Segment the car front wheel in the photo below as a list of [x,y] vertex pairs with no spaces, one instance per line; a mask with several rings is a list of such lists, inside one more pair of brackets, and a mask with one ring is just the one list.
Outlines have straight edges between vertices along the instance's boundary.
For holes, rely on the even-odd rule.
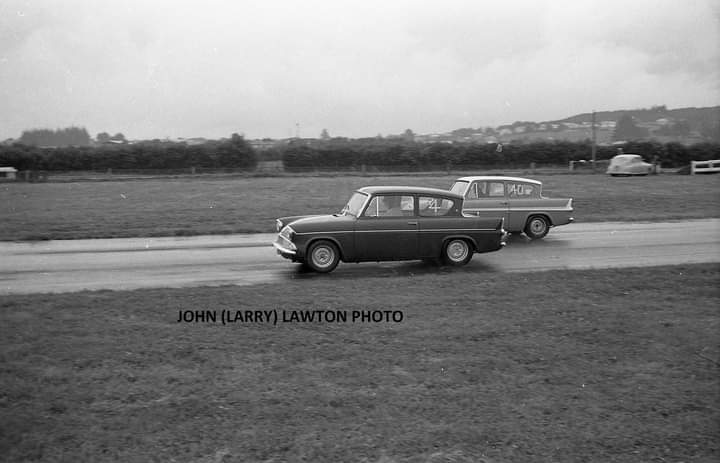
[[307,265],[316,272],[325,273],[331,272],[338,265],[340,257],[339,252],[336,245],[329,241],[317,241],[310,246],[307,256]]
[[528,221],[524,230],[525,234],[532,239],[540,239],[546,236],[549,231],[550,225],[548,219],[543,216],[532,216]]
[[443,260],[447,265],[456,266],[461,266],[467,264],[472,257],[472,251],[468,242],[462,239],[452,239],[447,242],[444,248],[443,256]]

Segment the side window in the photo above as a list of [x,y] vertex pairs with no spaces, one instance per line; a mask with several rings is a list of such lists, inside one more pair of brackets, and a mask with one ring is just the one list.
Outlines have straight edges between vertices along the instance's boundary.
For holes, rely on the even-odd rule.
[[413,196],[389,195],[378,195],[372,198],[365,211],[363,216],[368,217],[395,217],[410,216],[414,215],[414,203]]
[[523,198],[538,197],[538,189],[533,184],[513,182],[509,182],[506,184],[507,190],[507,196],[510,198]]
[[488,195],[490,197],[504,197],[505,193],[504,190],[505,188],[503,182],[489,182]]
[[457,213],[455,201],[454,200],[437,197],[419,197],[419,203],[420,207],[419,211],[419,215],[425,217],[434,217],[450,215],[454,215]]

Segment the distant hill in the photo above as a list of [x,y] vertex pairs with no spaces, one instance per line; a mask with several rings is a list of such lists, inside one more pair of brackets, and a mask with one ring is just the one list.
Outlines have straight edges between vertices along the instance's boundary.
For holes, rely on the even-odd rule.
[[[720,129],[720,106],[698,108],[692,107],[673,109],[668,109],[663,105],[645,109],[620,110],[612,111],[600,111],[596,112],[596,122],[607,121],[619,121],[623,116],[630,115],[637,123],[653,123],[664,119],[673,122],[686,122],[690,130],[706,135],[710,135],[709,131]],[[576,115],[557,121],[552,121],[559,123],[574,123],[579,124],[592,122],[592,113],[584,113]]]
[[[577,142],[590,141],[594,137],[598,144],[608,145],[618,141],[656,141],[662,143],[676,142],[688,145],[704,142],[720,142],[720,106],[697,108],[693,107],[669,109],[664,105],[643,109],[599,111],[595,114],[595,132],[592,127],[593,113],[584,113],[557,120],[539,122],[531,121],[520,121],[495,127],[475,128],[460,128],[444,134],[429,134],[415,136],[415,140],[423,142],[528,143],[543,141],[566,141]],[[619,123],[622,130],[616,130]]]
[[[598,144],[609,144],[616,140],[653,140],[664,143],[671,142],[679,142],[687,145],[705,141],[720,142],[720,106],[698,108],[693,107],[669,109],[664,105],[643,109],[637,109],[606,111],[597,111],[595,115],[596,129],[595,134]],[[584,113],[562,119],[542,122],[519,121],[492,129],[484,129],[482,138],[487,140],[488,131],[500,142],[529,142],[543,140],[556,140],[577,141],[590,140],[592,136],[592,113]],[[633,136],[627,138],[616,133],[616,125],[625,118],[624,127],[628,124],[638,127]],[[462,136],[467,140],[471,136],[476,139],[480,138],[480,131],[475,129],[473,135],[468,136],[467,129],[452,132],[455,137]]]
[[[667,109],[666,105],[652,107],[648,109],[641,109],[606,111],[600,111],[596,112],[596,121],[618,121],[623,115],[629,115],[634,118],[639,122],[653,122],[659,119],[668,118],[679,120],[686,120],[690,123],[698,124],[704,121],[711,122],[715,122],[720,121],[720,106],[698,108],[693,107],[674,109]],[[568,122],[575,123],[592,122],[592,113],[585,113],[576,115],[557,121],[547,121],[562,123]]]

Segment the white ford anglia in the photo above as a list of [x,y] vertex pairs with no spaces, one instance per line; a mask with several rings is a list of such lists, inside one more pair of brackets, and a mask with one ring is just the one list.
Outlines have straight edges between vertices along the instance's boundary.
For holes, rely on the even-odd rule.
[[547,198],[542,195],[542,182],[532,179],[501,176],[470,176],[456,179],[449,190],[464,197],[463,214],[484,217],[503,217],[507,232],[518,233],[524,232],[530,239],[540,239],[547,235],[551,227],[573,223],[573,198]]

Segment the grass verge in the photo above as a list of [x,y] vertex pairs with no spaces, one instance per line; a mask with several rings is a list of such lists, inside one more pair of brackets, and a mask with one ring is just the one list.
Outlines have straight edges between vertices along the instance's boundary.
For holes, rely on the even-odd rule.
[[[444,462],[711,461],[720,457],[719,316],[717,306],[720,268],[716,264],[615,270],[559,271],[510,275],[491,275],[468,282],[449,269],[428,276],[345,279],[328,276],[290,281],[281,285],[0,297],[0,339],[2,356],[0,382],[0,459],[7,461],[297,461]],[[179,311],[222,311],[401,311],[404,320],[398,323],[177,323]]]
[[[353,190],[366,185],[417,185],[448,188],[456,176],[390,177],[296,177],[193,179],[175,179],[132,181],[27,184],[23,183],[0,185],[0,213],[4,219],[0,228],[0,240],[20,240],[63,239],[273,232],[275,218],[288,215],[332,213],[340,210]],[[720,207],[714,199],[720,189],[720,176],[692,176],[664,175],[635,178],[613,178],[603,175],[542,175],[534,177],[544,182],[545,196],[574,197],[576,220],[583,222],[610,221],[644,221],[720,217]]]

